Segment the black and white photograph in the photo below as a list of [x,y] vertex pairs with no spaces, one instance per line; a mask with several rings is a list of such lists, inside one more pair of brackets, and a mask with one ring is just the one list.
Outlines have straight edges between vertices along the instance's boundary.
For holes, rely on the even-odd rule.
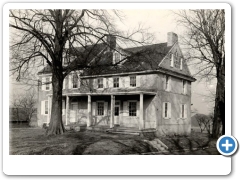
[[[4,111],[9,111],[3,125],[5,162],[6,174],[17,175],[36,175],[39,171],[43,175],[122,175],[137,175],[198,174],[201,163],[205,163],[202,174],[227,174],[230,170],[231,158],[225,158],[237,152],[237,141],[224,136],[231,135],[231,7],[224,3],[198,4],[185,4],[117,3],[48,3],[32,3],[11,3],[4,6],[5,24],[3,44],[9,45],[3,49],[5,60],[3,84],[8,87],[7,103]],[[29,172],[20,166],[22,160],[31,165]],[[226,163],[221,168],[209,170],[215,164]],[[143,170],[146,165],[154,162],[153,167]],[[229,59],[225,68],[225,56]],[[230,118],[225,124],[225,117]],[[187,171],[190,165],[192,171]],[[51,166],[54,170],[48,171]],[[161,167],[163,171],[157,171]]]
[[9,108],[10,144],[9,154],[16,155],[129,155],[133,154],[144,155],[219,155],[215,145],[218,137],[225,134],[225,9],[199,9],[165,10],[69,9],[10,9],[9,13],[10,75],[10,104]]

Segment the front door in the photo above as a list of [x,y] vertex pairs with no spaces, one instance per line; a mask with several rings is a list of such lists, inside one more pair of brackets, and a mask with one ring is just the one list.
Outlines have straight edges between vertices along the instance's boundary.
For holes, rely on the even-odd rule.
[[70,122],[76,122],[77,120],[77,115],[78,107],[78,103],[71,103],[71,107],[72,105],[70,112]]
[[120,101],[115,101],[115,105],[114,118],[114,124],[119,124],[120,122],[119,121],[120,107]]

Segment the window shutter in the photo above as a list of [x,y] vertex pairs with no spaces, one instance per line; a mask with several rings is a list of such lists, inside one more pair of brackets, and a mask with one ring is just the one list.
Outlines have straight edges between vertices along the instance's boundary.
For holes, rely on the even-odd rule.
[[125,101],[123,103],[123,116],[128,116],[128,103],[129,102]]
[[171,103],[168,102],[168,112],[167,115],[168,113],[168,118],[171,118]]
[[108,85],[111,89],[113,86],[113,78],[109,78],[108,81]]
[[107,116],[108,106],[108,102],[104,102],[104,116]]
[[62,115],[65,115],[66,108],[65,107],[65,100],[62,100]]
[[50,82],[49,86],[49,89],[52,90],[52,77],[50,77],[49,82],[50,80],[49,84]]
[[119,86],[120,88],[123,87],[123,78],[121,77],[119,77]]
[[46,78],[44,76],[42,79],[42,90],[45,91],[46,89],[46,84],[45,86],[46,80]]
[[179,117],[180,118],[182,118],[182,104],[180,104],[180,109],[179,114],[180,112]]
[[137,105],[137,110],[136,114],[139,118],[140,114],[140,102],[138,100]]
[[98,79],[93,79],[93,88],[96,89],[98,88]]
[[64,78],[63,83],[63,89],[65,89],[66,80],[65,79],[67,78]]
[[96,116],[96,102],[92,102],[92,115],[95,116]]
[[162,115],[163,118],[167,118],[165,116],[165,102],[163,102]]
[[184,92],[184,94],[187,94],[187,85],[188,85],[187,81],[185,81]]
[[168,89],[168,91],[171,91],[171,86],[172,82],[171,84],[172,79],[171,81],[171,76],[169,76]]
[[45,115],[45,101],[41,101],[41,115]]
[[136,76],[136,87],[140,87],[140,76]]
[[125,78],[125,87],[130,87],[130,77],[128,76],[126,77]]
[[162,84],[163,89],[166,90],[166,75],[163,75]]
[[187,118],[187,106],[188,105],[184,104],[184,118]]
[[174,54],[172,52],[171,57],[171,62],[170,66],[173,67],[174,61]]
[[78,73],[78,78],[77,83],[78,81],[77,87],[80,88],[80,73]]
[[180,70],[182,70],[183,66],[183,58],[181,58],[180,63]]
[[103,88],[104,88],[108,87],[106,85],[106,78],[103,78]]
[[69,75],[68,78],[69,89],[72,89],[72,75]]

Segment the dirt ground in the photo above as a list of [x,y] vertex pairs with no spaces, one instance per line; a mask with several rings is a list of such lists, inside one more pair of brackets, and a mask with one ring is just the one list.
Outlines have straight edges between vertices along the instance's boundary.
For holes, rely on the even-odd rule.
[[143,136],[116,134],[109,134],[101,132],[92,132],[88,131],[80,132],[69,131],[60,136],[45,136],[45,129],[35,128],[12,128],[10,131],[10,154],[13,155],[119,155],[142,154],[156,154],[177,155],[182,154],[186,155],[195,154],[201,155],[212,154],[218,154],[215,143],[217,141],[209,139],[206,134],[197,133],[195,132],[189,137],[178,136],[170,137],[160,137],[159,139],[168,146],[169,150],[168,152],[158,152],[155,148],[143,141],[146,140],[150,140],[156,138],[153,134],[145,134]]

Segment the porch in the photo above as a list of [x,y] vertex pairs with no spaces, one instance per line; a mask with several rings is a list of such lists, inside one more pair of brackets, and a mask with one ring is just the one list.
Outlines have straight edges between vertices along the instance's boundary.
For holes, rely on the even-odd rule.
[[77,124],[85,124],[88,130],[97,130],[110,132],[115,133],[125,132],[138,133],[142,130],[152,128],[156,128],[156,121],[150,122],[147,126],[145,122],[146,116],[146,111],[151,101],[157,93],[153,92],[125,92],[123,93],[113,93],[115,94],[108,93],[96,94],[92,93],[86,94],[63,94],[63,106],[62,104],[63,112],[63,119],[64,125]]

